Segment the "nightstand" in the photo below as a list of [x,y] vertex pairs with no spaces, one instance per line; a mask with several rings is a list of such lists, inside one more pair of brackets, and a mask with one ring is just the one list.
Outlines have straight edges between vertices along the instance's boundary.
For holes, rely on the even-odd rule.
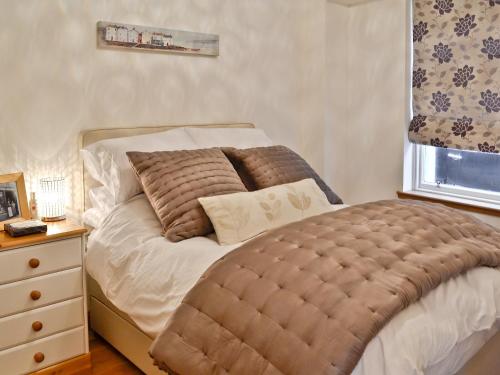
[[5,231],[0,233],[0,373],[9,375],[33,373],[40,375],[57,374],[90,374],[91,366],[88,339],[85,272],[83,255],[85,246],[85,228],[66,221],[48,224],[48,233],[14,238],[10,237]]

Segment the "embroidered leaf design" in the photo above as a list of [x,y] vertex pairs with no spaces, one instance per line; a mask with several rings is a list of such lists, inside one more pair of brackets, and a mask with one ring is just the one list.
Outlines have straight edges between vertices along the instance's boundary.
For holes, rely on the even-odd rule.
[[302,210],[302,205],[300,200],[297,195],[292,193],[287,193],[288,199],[293,206],[294,207],[298,210]]
[[223,220],[220,220],[219,222],[219,226],[223,229],[229,230],[233,230],[233,225],[227,221]]
[[260,202],[260,206],[265,210],[267,211],[271,210],[271,208],[268,203],[264,202]]
[[309,209],[311,205],[311,199],[310,197],[305,195],[305,193],[302,193],[303,210],[304,209]]
[[281,201],[278,200],[275,193],[267,193],[256,197],[256,199],[259,203],[259,205],[264,211],[266,218],[270,221],[274,221],[279,218],[281,214],[280,210],[281,206]]
[[235,232],[239,234],[240,231],[247,226],[250,219],[250,213],[249,209],[241,205],[235,205],[230,202],[221,202],[221,206],[218,210],[216,206],[211,206],[215,209],[213,214],[216,219],[217,224],[222,229]]

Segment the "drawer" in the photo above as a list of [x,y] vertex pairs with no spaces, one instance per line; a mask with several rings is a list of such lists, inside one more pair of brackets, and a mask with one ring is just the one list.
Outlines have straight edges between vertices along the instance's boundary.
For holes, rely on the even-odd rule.
[[[57,241],[43,244],[10,250],[0,252],[0,284],[3,284],[58,271],[74,267],[81,266],[82,262],[81,249],[81,237]],[[30,260],[38,260],[38,267],[36,261],[31,262],[33,266],[30,266]],[[36,269],[31,267],[36,265]]]
[[0,350],[1,350],[45,337],[60,332],[84,325],[83,306],[83,297],[67,301],[3,318],[0,318]]
[[[83,283],[81,267],[72,269],[17,282],[9,284],[0,285],[0,317],[2,317],[24,311],[33,309],[65,300],[82,296]],[[40,292],[40,298],[34,301],[31,296],[32,292]]]
[[[26,374],[52,365],[85,353],[85,348],[84,328],[80,327],[75,329],[61,333],[26,344],[2,351],[0,351],[0,368],[1,374],[11,375]],[[37,353],[43,353],[43,360],[39,363],[35,361],[34,356]]]

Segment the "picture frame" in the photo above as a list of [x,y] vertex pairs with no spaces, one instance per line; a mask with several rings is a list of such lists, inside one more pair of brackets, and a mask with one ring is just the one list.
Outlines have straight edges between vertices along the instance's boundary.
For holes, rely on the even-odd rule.
[[202,56],[215,57],[219,56],[219,35],[156,27],[145,26],[113,22],[99,21],[97,24],[97,44],[99,48],[117,48],[134,50],[138,51],[163,52],[169,53]]
[[0,175],[0,231],[4,231],[4,225],[10,223],[26,220],[31,218],[27,197],[25,185],[24,176],[22,172]]

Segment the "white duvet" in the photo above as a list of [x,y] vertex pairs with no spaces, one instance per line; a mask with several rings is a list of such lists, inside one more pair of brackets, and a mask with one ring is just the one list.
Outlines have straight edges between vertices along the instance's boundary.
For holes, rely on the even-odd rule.
[[[98,282],[108,299],[118,308],[130,316],[139,327],[153,338],[161,331],[167,320],[186,294],[210,264],[239,245],[221,246],[212,238],[195,238],[174,244],[162,237],[160,224],[145,197],[141,195],[117,207],[90,236],[87,248],[87,271]],[[358,375],[454,374],[500,329],[500,271],[496,269],[478,268],[443,284],[418,302],[398,315],[370,342],[353,374]],[[342,207],[332,206],[332,210]]]

